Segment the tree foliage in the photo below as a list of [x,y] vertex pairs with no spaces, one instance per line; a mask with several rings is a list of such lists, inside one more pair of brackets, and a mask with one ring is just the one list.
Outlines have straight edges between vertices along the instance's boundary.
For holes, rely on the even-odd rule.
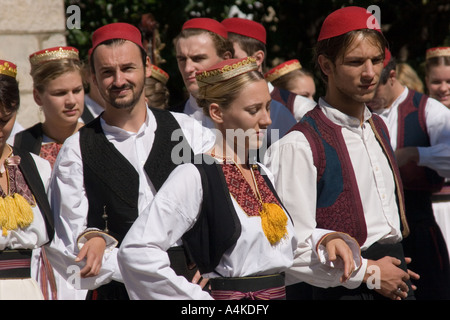
[[380,8],[382,29],[390,44],[391,52],[400,60],[408,62],[421,74],[426,48],[450,44],[450,5],[447,0],[399,0],[395,1],[381,0],[263,0],[204,0],[200,1],[188,0],[65,0],[66,6],[74,4],[81,8],[81,29],[68,30],[67,38],[68,44],[76,46],[85,57],[90,46],[90,38],[93,31],[102,25],[113,22],[127,22],[139,26],[143,14],[151,13],[156,21],[161,42],[166,44],[160,53],[164,61],[158,65],[170,74],[169,88],[171,92],[171,103],[178,103],[184,99],[183,85],[177,67],[172,40],[177,35],[185,21],[194,17],[207,17],[221,20],[228,17],[237,7],[240,12],[266,26],[268,46],[267,66],[270,67],[286,60],[295,58],[299,59],[304,67],[313,71],[312,54],[314,45],[324,18],[331,12],[343,6],[354,5],[367,8],[371,5],[376,5]]

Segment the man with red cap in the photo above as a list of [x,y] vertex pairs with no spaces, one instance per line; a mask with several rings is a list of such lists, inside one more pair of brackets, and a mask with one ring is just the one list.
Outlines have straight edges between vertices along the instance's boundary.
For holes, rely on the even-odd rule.
[[[266,31],[263,25],[255,21],[242,18],[233,17],[223,20],[222,23],[226,28],[228,32],[230,41],[233,43],[236,58],[242,58],[246,56],[252,56],[256,58],[260,67],[260,71],[263,72],[265,64],[265,60],[267,55],[266,45],[267,41]],[[269,89],[272,99],[284,105],[291,113],[294,117],[298,122],[305,113],[315,107],[316,103],[304,97],[283,89],[274,86],[268,81]],[[287,132],[281,132],[280,137],[284,135]],[[286,125],[292,121],[287,121]]]
[[450,178],[450,110],[440,102],[434,99],[406,87],[399,82],[396,71],[396,59],[392,56],[381,73],[380,83],[376,91],[375,98],[367,105],[385,121],[390,133],[391,144],[395,152],[401,175],[404,188],[406,213],[411,231],[410,236],[403,240],[405,252],[412,260],[410,267],[422,276],[417,282],[418,289],[415,293],[416,299],[450,300],[450,265],[448,252],[444,237],[434,217],[432,202],[433,193],[440,191],[444,183],[444,178]]
[[[92,40],[91,66],[93,79],[104,101],[104,112],[67,140],[59,154],[48,191],[54,213],[57,217],[55,237],[48,250],[48,255],[55,270],[77,288],[90,290],[89,299],[127,299],[128,297],[117,262],[117,248],[135,219],[153,199],[156,193],[173,169],[184,160],[190,160],[191,154],[205,152],[211,148],[215,140],[214,134],[186,115],[172,113],[166,110],[148,108],[145,97],[144,84],[151,71],[151,65],[143,47],[139,29],[127,23],[112,23],[99,28],[93,33]],[[79,268],[68,272],[70,266]],[[174,150],[183,151],[178,154]]]
[[169,110],[184,113],[202,123],[202,125],[208,128],[214,128],[214,125],[210,119],[204,115],[202,109],[197,105],[196,98],[198,91],[198,87],[195,76],[195,72],[205,70],[223,60],[232,58],[234,53],[232,45],[229,41],[226,29],[218,21],[208,18],[194,18],[187,21],[183,24],[182,29],[174,41],[175,45],[178,68],[180,72],[186,88],[189,94],[188,100],[180,106],[170,106]]
[[[293,268],[305,268],[305,281],[313,286],[313,299],[414,299],[413,287],[410,280],[418,276],[407,268],[401,240],[410,233],[404,212],[403,190],[398,168],[388,138],[388,131],[382,119],[371,113],[366,105],[374,96],[383,66],[386,41],[374,16],[365,9],[357,7],[345,7],[330,14],[323,23],[316,46],[316,60],[326,86],[325,96],[319,99],[318,105],[306,114],[291,132],[270,147],[266,154],[265,163],[275,176],[275,187],[293,219],[299,241],[299,249],[313,256],[315,249],[310,247],[308,240],[314,227],[344,232],[356,239],[360,245],[363,262],[346,283],[338,283],[334,274],[320,272],[320,267],[311,266],[307,261],[295,261]],[[288,271],[285,277],[289,285],[290,276]]]
[[[180,108],[171,108],[175,111],[183,112],[198,120],[205,126],[209,128],[214,128],[214,125],[208,117],[204,115],[202,110],[197,104],[196,100],[198,89],[195,77],[195,72],[204,70],[223,60],[232,58],[235,54],[233,45],[228,38],[228,32],[224,25],[214,19],[206,18],[196,18],[188,20],[183,26],[182,30],[175,40],[176,46],[176,52],[179,70],[189,94],[189,100]],[[271,117],[272,123],[269,129],[277,129],[280,131],[275,138],[284,134],[296,123],[294,118],[279,105],[275,103],[271,107]],[[270,137],[267,137],[268,141],[263,145],[266,146],[270,144]]]

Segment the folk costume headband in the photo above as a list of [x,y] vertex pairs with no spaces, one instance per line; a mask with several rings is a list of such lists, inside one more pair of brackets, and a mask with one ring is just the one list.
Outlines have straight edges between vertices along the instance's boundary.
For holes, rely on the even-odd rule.
[[436,57],[449,56],[450,56],[450,47],[435,47],[426,50],[426,60]]
[[182,30],[191,29],[201,29],[209,31],[219,35],[226,39],[228,38],[228,33],[225,27],[219,22],[213,19],[209,18],[195,18],[187,21],[183,24],[182,29]]
[[373,15],[364,8],[353,6],[349,7],[345,7],[337,10],[328,15],[324,21],[319,34],[318,41],[319,41],[339,36],[351,31],[366,29],[373,29],[382,32],[379,23],[374,15]]
[[97,46],[106,41],[116,39],[121,39],[130,41],[136,44],[140,47],[145,51],[142,42],[142,36],[140,30],[136,27],[130,24],[118,22],[119,23],[113,23],[103,26],[99,28],[93,33],[92,38],[92,48],[91,53]]
[[154,65],[151,65],[151,71],[152,69],[151,77],[152,77],[161,82],[164,84],[166,84],[169,79],[169,76],[165,71],[158,67]]
[[295,70],[300,70],[302,67],[298,59],[293,59],[288,61],[287,61],[273,68],[264,75],[265,79],[270,82],[271,82],[277,79],[286,74]]
[[57,47],[54,47],[38,51],[34,53],[29,56],[29,60],[32,66],[34,66],[51,60],[68,59],[79,60],[79,52],[76,48],[68,46],[61,46]]
[[258,70],[258,66],[255,58],[251,57],[247,57],[242,59],[227,59],[211,67],[210,69],[202,71],[198,71],[196,74],[196,78],[199,88],[209,85],[213,85],[230,79],[240,75],[254,70]]
[[0,74],[6,75],[14,78],[15,79],[17,75],[17,67],[14,63],[4,60],[0,60]]
[[240,18],[228,18],[221,22],[229,33],[233,33],[238,34],[255,39],[262,42],[262,43],[266,44],[266,31],[265,27],[261,24],[252,20]]

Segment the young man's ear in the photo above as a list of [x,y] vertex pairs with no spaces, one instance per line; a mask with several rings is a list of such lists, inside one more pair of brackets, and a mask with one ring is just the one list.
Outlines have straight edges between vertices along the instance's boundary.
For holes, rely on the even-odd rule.
[[262,68],[263,62],[264,64],[265,55],[263,51],[262,50],[258,50],[252,55],[256,60],[256,62],[259,68]]
[[150,77],[152,72],[151,63],[150,57],[147,56],[146,58],[145,73],[146,78]]
[[318,63],[322,71],[326,76],[330,76],[333,70],[333,63],[329,59],[322,55],[319,55],[318,59]]
[[209,107],[209,114],[212,120],[216,123],[222,123],[223,121],[223,114],[222,110],[219,105],[215,103],[211,103]]

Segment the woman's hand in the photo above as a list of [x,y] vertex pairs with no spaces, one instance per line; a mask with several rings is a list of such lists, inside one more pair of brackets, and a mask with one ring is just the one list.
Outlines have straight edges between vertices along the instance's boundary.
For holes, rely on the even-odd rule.
[[94,235],[84,244],[76,258],[75,261],[78,262],[86,258],[86,265],[81,269],[80,274],[82,278],[91,277],[98,275],[100,271],[102,264],[103,255],[105,251],[106,246],[106,242],[104,238],[100,235]]
[[344,240],[336,233],[331,234],[326,236],[321,242],[322,245],[324,245],[327,251],[329,260],[335,262],[339,257],[344,264],[344,272],[340,279],[341,283],[343,283],[347,281],[355,270],[355,262],[353,256],[352,250]]

